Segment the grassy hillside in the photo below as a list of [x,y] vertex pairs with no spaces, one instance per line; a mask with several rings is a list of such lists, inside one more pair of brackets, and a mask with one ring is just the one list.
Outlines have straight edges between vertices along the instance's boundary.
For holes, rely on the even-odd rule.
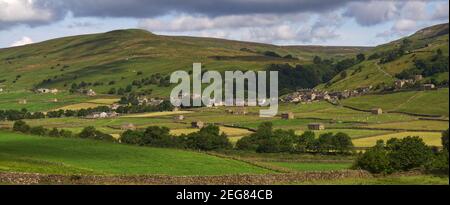
[[[448,23],[425,28],[412,35],[387,44],[381,45],[365,52],[366,57],[366,61],[356,65],[345,71],[347,75],[343,78],[340,73],[327,85],[323,84],[318,86],[319,89],[324,89],[334,91],[350,89],[354,89],[365,86],[372,86],[376,87],[380,85],[390,86],[398,79],[396,75],[401,73],[406,70],[411,69],[416,67],[415,62],[419,60],[426,62],[431,62],[438,50],[442,51],[443,58],[448,58],[449,54],[449,26]],[[423,80],[424,82],[433,79],[438,82],[448,81],[449,77],[448,72],[441,72],[433,76],[429,76]],[[395,58],[392,61],[380,63],[384,56],[396,51],[401,48],[405,53]],[[448,68],[448,60],[447,62],[447,70]]]
[[[68,90],[72,83],[79,83],[83,81],[87,83],[98,84],[89,86],[96,91],[105,93],[111,88],[124,88],[134,80],[139,80],[145,77],[149,77],[153,74],[160,73],[165,76],[176,70],[192,70],[192,62],[202,62],[206,70],[259,70],[264,69],[266,65],[273,63],[302,63],[311,61],[314,55],[332,57],[338,59],[368,49],[357,47],[286,47],[263,44],[208,38],[161,36],[142,30],[119,30],[106,33],[68,37],[20,47],[0,49],[0,71],[4,74],[0,78],[0,88],[14,91],[28,89],[35,87],[54,87]],[[169,93],[170,89],[154,85],[150,85],[145,88],[152,88],[156,96]],[[272,57],[262,54],[267,51],[273,51],[282,57]],[[296,59],[281,58],[290,54]],[[114,81],[114,85],[109,85],[110,81]]]
[[131,146],[122,145],[88,140],[72,139],[65,139],[38,137],[12,133],[0,131],[0,171],[11,171],[41,173],[68,174],[135,175],[222,175],[252,173],[256,174],[269,173],[270,171],[241,162],[188,151]]
[[342,102],[344,106],[345,105],[361,109],[368,110],[379,107],[384,109],[386,111],[394,111],[411,113],[418,114],[438,115],[449,116],[449,89],[447,88],[445,89],[441,89],[437,91],[421,91],[403,92],[391,94],[383,95],[371,95],[347,99]]

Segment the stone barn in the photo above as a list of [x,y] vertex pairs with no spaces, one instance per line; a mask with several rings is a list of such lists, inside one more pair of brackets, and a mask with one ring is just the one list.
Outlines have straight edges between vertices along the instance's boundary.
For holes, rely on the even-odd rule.
[[125,123],[127,124],[123,124],[121,127],[122,130],[136,130],[136,127],[131,123]]
[[317,130],[317,131],[321,130],[325,130],[325,125],[321,123],[310,123],[312,124],[308,124],[308,129],[311,130]]
[[205,125],[204,122],[200,121],[195,121],[197,122],[192,122],[191,124],[192,128],[202,129]]
[[289,113],[284,113],[281,115],[282,119],[289,120],[295,119],[295,117],[293,113],[291,112],[287,112]]
[[184,115],[177,115],[179,116],[175,116],[174,119],[174,120],[178,121],[182,121],[186,118],[185,117]]
[[379,115],[383,114],[383,110],[380,108],[375,108],[371,110],[371,113],[375,115]]

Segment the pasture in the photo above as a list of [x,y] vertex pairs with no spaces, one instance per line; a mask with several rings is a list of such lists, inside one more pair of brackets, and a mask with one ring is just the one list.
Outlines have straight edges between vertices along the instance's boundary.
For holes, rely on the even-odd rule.
[[0,171],[9,171],[58,174],[84,174],[107,175],[172,175],[177,176],[210,175],[251,174],[262,174],[271,173],[271,171],[239,161],[217,157],[205,154],[195,152],[171,149],[164,149],[123,145],[89,140],[40,137],[26,135],[0,131]]
[[442,146],[442,142],[441,140],[442,134],[438,132],[402,132],[398,133],[395,133],[382,135],[378,136],[363,138],[361,138],[353,140],[354,145],[357,147],[370,147],[375,146],[378,140],[382,140],[385,142],[390,139],[393,138],[401,139],[410,136],[417,136],[423,139],[423,140],[427,145],[432,146],[436,146],[440,147]]

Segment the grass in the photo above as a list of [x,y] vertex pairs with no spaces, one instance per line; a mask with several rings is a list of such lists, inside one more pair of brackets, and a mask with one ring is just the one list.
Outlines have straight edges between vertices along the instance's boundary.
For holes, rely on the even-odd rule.
[[241,174],[249,173],[254,174],[261,174],[270,173],[271,171],[242,162],[189,151],[131,146],[87,140],[75,139],[62,139],[56,138],[38,137],[1,131],[0,134],[0,171],[7,171],[30,172],[57,174],[89,174],[112,175],[174,175],[178,176],[193,175],[218,175]]
[[403,92],[391,94],[383,95],[370,95],[353,98],[348,99],[343,101],[343,104],[349,106],[361,109],[368,110],[375,108],[381,108],[386,111],[392,111],[412,113],[417,114],[440,115],[449,117],[449,88],[444,89],[440,89],[436,91],[419,91]]
[[352,178],[336,180],[325,180],[327,181],[322,180],[306,182],[294,182],[290,184],[299,185],[449,185],[449,177],[441,177],[426,175],[420,175],[418,176],[392,176],[369,178]]
[[[21,110],[23,107],[32,112],[39,111],[47,111],[56,109],[68,105],[82,103],[92,99],[88,97],[81,95],[75,95],[64,92],[56,94],[37,94],[33,92],[20,90],[22,91],[0,93],[0,110],[12,109],[17,110]],[[19,100],[26,100],[28,104],[19,104]],[[58,100],[58,102],[53,102],[54,98]]]
[[377,136],[365,138],[362,138],[353,140],[354,145],[357,147],[371,147],[375,145],[378,140],[382,140],[386,141],[392,138],[396,138],[401,139],[410,136],[418,136],[422,138],[427,145],[432,146],[442,146],[442,142],[441,140],[442,134],[437,132],[403,132],[399,133],[389,134]]
[[395,129],[414,130],[439,130],[443,131],[448,129],[449,125],[448,121],[441,121],[421,120],[413,120],[415,121],[397,122],[390,123],[374,124],[373,124],[366,126],[370,128],[391,129]]
[[[353,129],[328,129],[324,130],[318,131],[313,131],[316,135],[317,136],[327,133],[336,133],[340,132],[348,134],[351,138],[358,138],[369,137],[371,136],[384,134],[391,133],[391,131],[375,130],[354,129]],[[304,133],[304,131],[297,131],[296,134],[300,135]]]
[[179,115],[188,114],[193,112],[187,111],[174,111],[172,112],[156,112],[140,114],[129,115],[123,116],[126,118],[142,118],[159,117],[164,116]]
[[350,163],[308,163],[288,162],[270,162],[271,165],[287,168],[291,170],[303,172],[312,171],[335,171],[348,169],[353,165]]

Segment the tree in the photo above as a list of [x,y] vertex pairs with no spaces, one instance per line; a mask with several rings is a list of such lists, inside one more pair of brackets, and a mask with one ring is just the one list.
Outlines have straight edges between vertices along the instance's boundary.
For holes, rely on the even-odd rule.
[[331,151],[335,150],[336,148],[334,144],[334,139],[333,133],[327,133],[320,135],[318,139],[318,151],[323,154],[327,154]]
[[143,132],[139,131],[127,130],[121,136],[121,142],[126,144],[139,145],[144,145],[143,141],[142,140],[143,136]]
[[15,122],[13,126],[13,131],[25,133],[28,133],[30,130],[30,126],[25,123],[24,121],[20,120],[19,120]]
[[442,133],[442,144],[444,148],[444,151],[445,149],[448,153],[449,149],[449,129],[448,129]]
[[208,125],[200,130],[199,132],[195,133],[192,134],[188,136],[188,146],[193,149],[203,150],[206,151],[215,150],[228,149],[232,147],[231,143],[229,141],[227,136],[223,132],[221,135],[219,127],[214,125]]
[[334,137],[334,146],[337,152],[341,154],[350,153],[352,150],[354,146],[352,142],[352,140],[349,135],[341,132],[339,133],[337,133]]
[[358,62],[363,62],[366,58],[364,54],[361,53],[356,56],[358,57],[356,57]]
[[95,138],[96,134],[96,130],[95,127],[91,126],[87,126],[89,127],[85,127],[79,135],[80,138]]
[[316,151],[317,147],[315,146],[317,145],[316,141],[316,137],[314,132],[310,131],[306,131],[300,136],[299,136],[297,145],[296,149],[298,152],[303,153],[310,151]]
[[318,56],[315,56],[313,60],[313,63],[317,65],[321,64],[322,63],[322,59]]
[[142,144],[147,145],[159,147],[171,147],[174,145],[170,131],[167,127],[162,127],[152,126],[147,128],[143,134],[142,139]]
[[30,133],[34,135],[43,136],[47,135],[48,130],[41,126],[36,126],[38,127],[33,127],[30,129]]
[[387,146],[389,149],[389,153],[388,155],[390,162],[392,168],[399,171],[406,171],[410,170],[414,168],[419,168],[423,166],[431,159],[432,155],[432,151],[423,141],[420,137],[407,137],[403,139],[393,140],[388,141]]
[[388,157],[388,153],[384,147],[376,146],[374,147],[369,149],[363,154],[358,157],[355,163],[355,167],[361,169],[369,171],[369,172],[377,174],[382,173],[392,173],[392,169],[390,165],[390,161]]

